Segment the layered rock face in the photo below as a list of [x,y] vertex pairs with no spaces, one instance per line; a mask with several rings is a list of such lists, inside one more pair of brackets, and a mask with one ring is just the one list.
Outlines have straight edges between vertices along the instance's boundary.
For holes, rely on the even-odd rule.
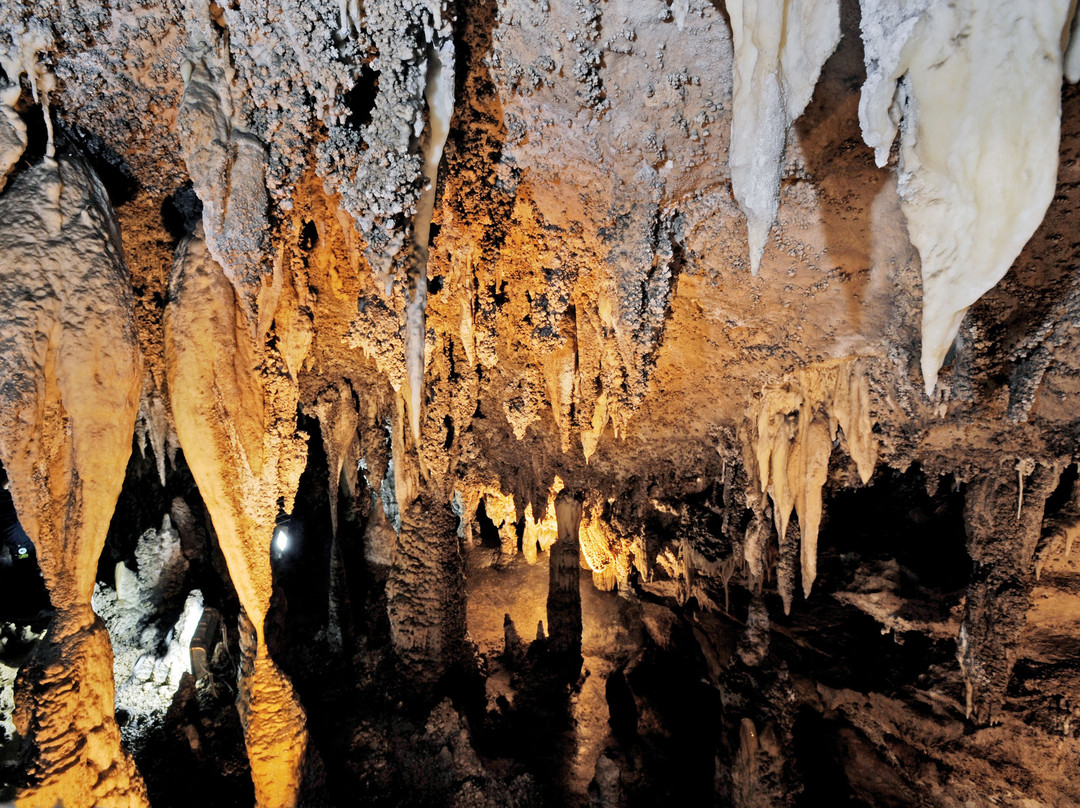
[[[1065,0],[1025,4],[968,0],[562,0],[80,3],[77,8],[19,0],[0,12],[0,459],[53,603],[49,632],[23,663],[17,691],[19,805],[147,805],[147,790],[119,739],[107,632],[90,607],[100,559],[145,564],[123,541],[173,516],[194,587],[227,616],[223,638],[204,638],[217,678],[181,683],[162,731],[201,770],[234,713],[246,752],[230,765],[260,807],[335,803],[341,796],[466,804],[654,804],[795,805],[798,799],[908,805],[1080,803],[1068,773],[1080,762],[1075,567],[1079,288],[1080,114],[1076,10]],[[139,747],[151,792],[168,794],[151,744]],[[702,721],[708,742],[680,747]],[[160,597],[158,623],[175,623]]]

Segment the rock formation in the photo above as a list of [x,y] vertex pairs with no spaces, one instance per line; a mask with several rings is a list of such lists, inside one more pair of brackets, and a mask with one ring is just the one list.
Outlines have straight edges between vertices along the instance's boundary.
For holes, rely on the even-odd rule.
[[579,535],[582,507],[581,499],[573,492],[565,489],[556,498],[555,508],[558,525],[558,538],[551,551],[549,582],[547,601],[548,639],[552,653],[563,660],[566,668],[575,670],[580,663],[582,626],[579,575],[579,562],[580,550]]
[[179,245],[171,279],[164,327],[171,406],[181,447],[210,514],[251,632],[247,632],[240,678],[240,708],[259,806],[294,806],[305,748],[305,718],[289,681],[270,657],[263,628],[270,603],[272,584],[269,553],[280,502],[289,513],[305,458],[305,447],[295,427],[298,392],[281,356],[254,339],[248,308],[219,263],[211,257],[199,230]]
[[20,521],[36,548],[55,614],[46,639],[38,645],[20,674],[15,722],[20,735],[32,740],[35,750],[28,758],[21,805],[146,806],[145,787],[122,748],[113,712],[112,652],[106,627],[91,609],[95,573],[130,452],[142,375],[142,362],[135,334],[130,278],[125,265],[114,215],[101,182],[79,156],[47,157],[11,182],[0,200],[0,216],[5,223],[0,239],[0,300],[6,313],[0,332],[0,398],[7,416],[0,430],[0,452]]
[[[1080,805],[1080,674],[1076,646],[1080,351],[1080,94],[1076,4],[962,0],[556,0],[427,0],[49,3],[15,0],[0,10],[0,457],[13,501],[0,500],[0,696],[16,719],[0,726],[0,798],[31,806],[229,804],[685,804]],[[120,689],[153,684],[153,720],[113,702]],[[202,607],[221,617],[219,635],[188,637]],[[183,668],[193,646],[203,657],[198,680]]]

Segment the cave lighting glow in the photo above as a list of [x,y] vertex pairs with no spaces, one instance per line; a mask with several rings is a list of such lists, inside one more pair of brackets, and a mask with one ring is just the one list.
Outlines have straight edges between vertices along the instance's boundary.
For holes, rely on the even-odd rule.
[[287,531],[283,526],[276,529],[274,537],[274,546],[278,553],[284,553],[288,547],[290,538]]

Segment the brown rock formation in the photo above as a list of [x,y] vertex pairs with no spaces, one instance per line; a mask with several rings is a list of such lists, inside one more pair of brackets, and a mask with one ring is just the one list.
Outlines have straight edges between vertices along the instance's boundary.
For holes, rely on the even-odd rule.
[[408,505],[401,517],[401,525],[387,588],[388,607],[393,645],[405,675],[413,684],[425,689],[430,688],[463,659],[465,632],[463,570],[457,535],[457,521],[447,506],[433,503],[422,495]]
[[289,682],[269,656],[263,631],[272,588],[269,552],[280,501],[289,513],[305,457],[305,446],[294,424],[299,393],[279,354],[262,346],[234,288],[197,233],[178,247],[165,319],[166,358],[172,409],[181,447],[208,509],[241,604],[253,628],[254,639],[248,645],[240,678],[240,705],[258,805],[268,808],[295,806],[306,742],[305,717]]
[[558,526],[558,538],[551,550],[547,604],[548,638],[552,653],[575,672],[580,664],[582,628],[580,585],[580,547],[579,534],[582,511],[582,501],[577,493],[564,488],[556,498],[555,507]]
[[1020,460],[1014,464],[1004,460],[1001,467],[971,484],[965,502],[968,552],[977,566],[968,587],[957,652],[966,688],[966,709],[969,717],[981,726],[991,723],[1001,708],[1012,671],[1018,656],[1035,578],[1035,553],[1041,532],[1045,501],[1059,480],[1057,470],[1051,466]]
[[97,565],[130,452],[143,368],[135,333],[130,280],[123,258],[116,221],[104,189],[86,162],[75,156],[48,158],[13,181],[0,200],[0,304],[5,313],[0,330],[0,404],[6,414],[0,430],[0,451],[20,520],[38,550],[41,567],[56,614],[47,636],[21,674],[17,726],[33,750],[28,757],[27,782],[19,795],[19,805],[51,807],[59,801],[70,807],[146,805],[145,788],[123,749],[113,715],[112,655],[107,632],[90,607]]
[[[438,804],[452,800],[527,805],[534,792],[581,802],[594,775],[597,799],[652,804],[835,804],[1072,804],[1080,799],[1067,774],[1080,767],[1080,573],[1075,556],[1080,375],[1080,91],[1060,82],[1080,74],[1080,20],[1069,0],[1021,4],[1000,0],[578,0],[343,0],[339,2],[8,2],[0,10],[0,456],[57,612],[50,632],[22,667],[17,722],[31,751],[20,800],[110,805],[146,802],[112,716],[107,641],[89,606],[103,545],[120,562],[159,499],[174,507],[194,577],[227,562],[202,593],[229,617],[218,669],[241,667],[238,703],[259,806],[365,799]],[[461,686],[437,722],[455,737],[414,746],[396,711],[402,688],[419,699]],[[533,687],[541,647],[591,671],[574,689]],[[270,558],[276,521],[284,515],[313,522],[295,559]],[[497,793],[472,743],[539,781]],[[489,654],[465,602],[472,587],[514,671]],[[640,719],[609,737],[602,679]],[[531,628],[546,611],[548,632],[531,651],[499,619]],[[85,716],[71,713],[74,688],[88,689]],[[229,694],[215,719],[237,721]]]

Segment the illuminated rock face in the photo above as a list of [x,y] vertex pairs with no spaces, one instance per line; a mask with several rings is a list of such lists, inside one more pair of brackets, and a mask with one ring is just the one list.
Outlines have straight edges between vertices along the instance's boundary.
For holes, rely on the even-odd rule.
[[14,180],[0,199],[0,304],[6,312],[0,330],[0,401],[6,414],[0,429],[0,451],[20,520],[35,545],[56,614],[47,636],[21,674],[15,725],[40,750],[27,771],[29,784],[19,795],[19,805],[137,806],[146,804],[145,789],[131,761],[122,750],[113,714],[112,654],[107,632],[90,607],[97,565],[129,456],[142,376],[142,364],[134,329],[130,280],[120,247],[116,221],[102,185],[81,158],[46,159]]
[[[792,509],[798,514],[800,533],[800,562],[804,595],[808,598],[816,576],[817,541],[822,515],[822,490],[827,480],[830,455],[841,430],[862,482],[868,483],[873,474],[877,451],[871,427],[867,381],[858,359],[822,367],[812,366],[800,372],[798,378],[763,390],[756,422],[747,426],[754,454],[747,466],[756,468],[762,494],[768,493],[772,501],[776,530],[781,544],[785,541]],[[790,611],[792,585],[790,581],[780,581],[786,611]],[[757,552],[748,548],[745,559],[751,562]]]
[[548,597],[547,601],[548,633],[552,651],[563,660],[570,670],[575,673],[580,662],[582,626],[579,565],[580,549],[579,535],[582,512],[582,502],[578,495],[565,489],[556,498],[555,507],[558,526],[558,538],[551,552]]
[[[101,553],[136,431],[163,489],[190,470],[242,609],[237,704],[259,806],[293,806],[308,797],[303,776],[334,756],[316,747],[317,688],[291,675],[270,556],[276,520],[296,513],[302,474],[323,514],[328,503],[326,622],[304,626],[342,665],[364,669],[350,686],[403,690],[424,710],[457,676],[488,677],[486,722],[545,730],[573,725],[595,744],[660,727],[666,714],[633,688],[694,669],[673,691],[695,697],[693,712],[731,690],[711,748],[687,750],[709,773],[700,792],[670,803],[792,804],[807,710],[824,722],[847,721],[837,737],[862,745],[845,760],[889,761],[852,791],[889,783],[888,797],[867,804],[904,804],[904,782],[919,782],[929,794],[1012,796],[1016,784],[977,762],[993,753],[1024,771],[1034,802],[1080,802],[1064,773],[1080,765],[1072,706],[1065,719],[1027,724],[1005,697],[1018,660],[1050,654],[1024,644],[1025,621],[1071,613],[1069,556],[1043,531],[1042,510],[1058,518],[1072,482],[1080,394],[1080,97],[1060,79],[1079,72],[1068,4],[910,0],[366,0],[364,3],[80,3],[78,11],[21,0],[0,6],[0,456],[58,612],[48,638],[25,666],[19,683],[18,724],[42,750],[22,799],[105,806],[146,802],[112,718],[107,639],[88,606]],[[829,690],[809,664],[803,637],[770,630],[768,612],[859,607],[887,629],[939,646],[960,633],[926,677],[868,692]],[[533,660],[523,642],[511,641],[514,675],[473,663],[465,589],[480,580],[515,592],[526,638],[545,606],[551,648],[591,671],[563,713],[513,725],[533,701],[560,700],[552,691],[515,699]],[[944,614],[913,615],[927,572],[859,555],[904,549],[842,543],[872,523],[855,504],[907,479],[901,515],[917,545],[925,524],[953,514],[963,580],[937,599]],[[636,784],[631,760],[578,746],[571,765],[613,800]],[[481,789],[483,770],[460,726],[430,754],[453,758],[456,783]],[[1003,751],[964,723],[1006,722],[1022,741]],[[1045,677],[1038,685],[1043,706],[1071,696],[1079,679]],[[372,772],[402,761],[379,757],[365,727],[344,741],[361,745]],[[84,716],[63,695],[78,682],[93,691]],[[1036,566],[1057,594],[1034,597]],[[633,670],[675,654],[661,674]],[[1058,750],[1052,767],[1027,750]],[[912,766],[909,748],[936,765]]]

